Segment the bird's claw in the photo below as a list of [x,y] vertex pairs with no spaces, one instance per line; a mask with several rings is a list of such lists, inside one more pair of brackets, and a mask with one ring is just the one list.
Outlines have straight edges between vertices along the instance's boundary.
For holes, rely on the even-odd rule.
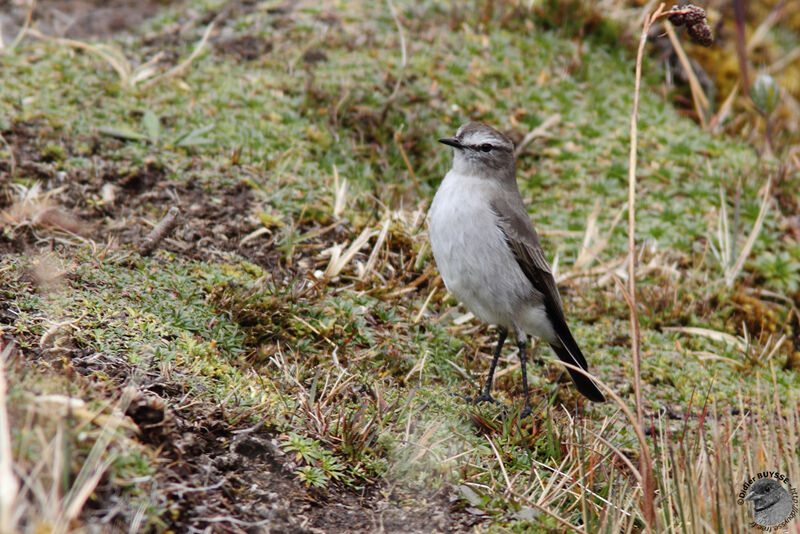
[[470,401],[476,404],[485,402],[489,402],[500,405],[502,403],[498,401],[489,394],[485,392]]

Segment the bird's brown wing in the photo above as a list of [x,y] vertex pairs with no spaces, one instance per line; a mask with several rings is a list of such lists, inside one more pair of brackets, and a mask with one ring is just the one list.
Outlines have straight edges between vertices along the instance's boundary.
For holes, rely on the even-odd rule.
[[[550,267],[545,257],[536,232],[521,201],[518,206],[512,206],[509,200],[500,198],[492,201],[492,208],[497,218],[497,224],[521,269],[534,288],[542,294],[546,313],[558,338],[559,343],[550,343],[553,349],[562,361],[587,370],[589,365],[569,330],[557,286]],[[606,399],[591,379],[576,371],[568,370],[579,391],[593,401],[602,402]]]

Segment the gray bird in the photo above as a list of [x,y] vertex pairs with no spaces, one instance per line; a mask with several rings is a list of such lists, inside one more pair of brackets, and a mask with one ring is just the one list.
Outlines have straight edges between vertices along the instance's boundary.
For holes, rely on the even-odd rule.
[[788,492],[777,480],[770,478],[764,478],[758,480],[754,483],[745,499],[752,502],[754,507],[754,522],[759,525],[764,526],[773,526],[781,523],[788,517],[792,510],[792,499]]
[[[500,132],[482,123],[471,122],[461,126],[454,137],[438,140],[454,149],[453,166],[444,178],[434,198],[428,214],[431,246],[439,271],[448,290],[482,321],[498,326],[498,339],[486,384],[475,402],[494,401],[490,393],[493,376],[504,343],[509,332],[513,333],[519,352],[525,401],[523,416],[530,413],[526,366],[527,334],[534,335],[547,341],[561,360],[587,371],[588,365],[568,327],[557,286],[533,225],[528,215],[516,182],[516,167],[513,142]],[[590,400],[602,402],[606,399],[590,378],[570,369],[570,374],[578,390]]]

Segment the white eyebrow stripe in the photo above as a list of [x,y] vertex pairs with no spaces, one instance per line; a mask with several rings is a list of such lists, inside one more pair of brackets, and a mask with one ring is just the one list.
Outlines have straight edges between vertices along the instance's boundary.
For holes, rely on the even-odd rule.
[[466,144],[472,144],[495,143],[502,144],[502,140],[498,139],[496,136],[490,135],[472,134],[465,137],[463,142]]
[[463,139],[462,143],[468,146],[479,146],[485,144],[490,144],[497,147],[505,147],[509,144],[507,142],[494,136],[478,135],[469,135]]

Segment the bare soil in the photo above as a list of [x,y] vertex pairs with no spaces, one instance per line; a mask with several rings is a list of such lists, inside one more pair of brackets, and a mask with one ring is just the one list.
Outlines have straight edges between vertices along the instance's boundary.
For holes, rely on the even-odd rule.
[[[260,221],[249,216],[253,201],[250,188],[243,184],[227,185],[202,182],[189,174],[181,180],[171,180],[166,169],[153,162],[131,168],[103,159],[103,151],[119,141],[100,137],[80,140],[93,147],[94,167],[67,175],[56,171],[56,166],[41,148],[56,138],[69,154],[78,140],[65,139],[35,122],[13,124],[9,130],[1,132],[15,155],[17,176],[34,178],[43,181],[43,190],[60,189],[60,193],[50,199],[61,215],[54,214],[51,223],[88,238],[105,241],[112,237],[121,245],[137,245],[150,230],[152,225],[172,206],[179,208],[181,214],[177,229],[158,246],[191,260],[212,261],[219,260],[230,253],[236,253],[249,261],[270,269],[277,265],[276,252],[260,243],[239,245],[243,237],[260,227]],[[11,252],[24,252],[35,246],[36,238],[32,233],[17,233],[15,241],[0,239],[0,250]],[[0,161],[0,180],[9,179],[10,163]],[[9,208],[12,199],[0,197],[0,209]]]

